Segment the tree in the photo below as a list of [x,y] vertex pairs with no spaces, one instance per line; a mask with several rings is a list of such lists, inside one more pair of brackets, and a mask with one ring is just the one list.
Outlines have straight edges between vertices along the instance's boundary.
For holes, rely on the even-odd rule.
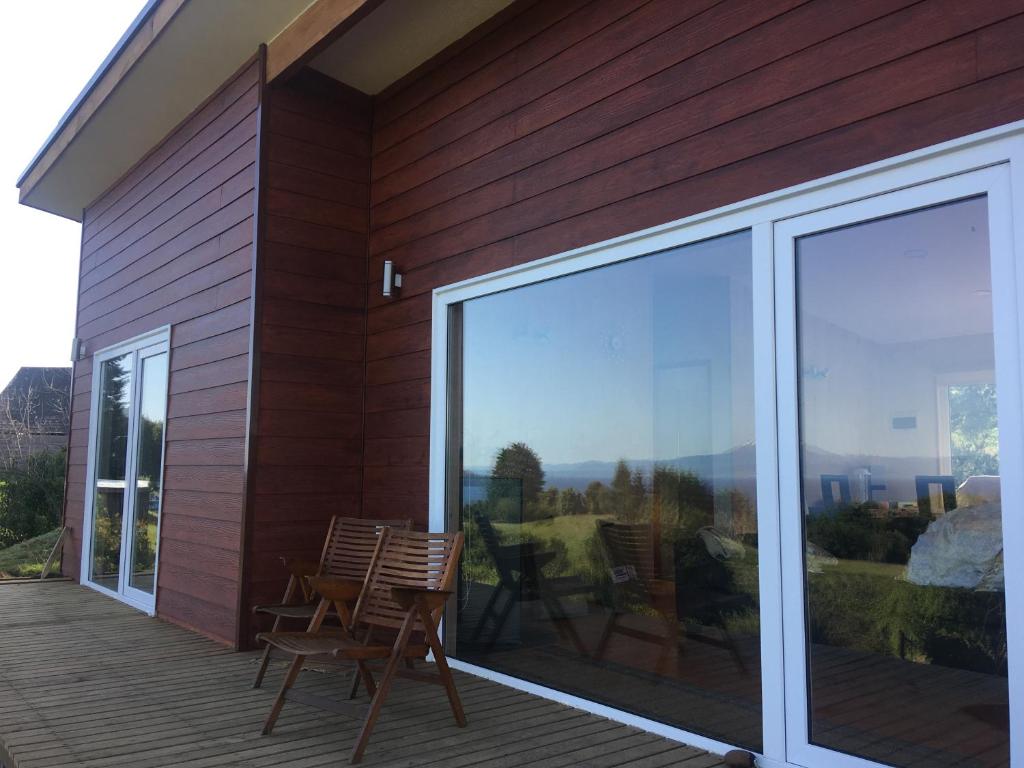
[[949,388],[950,434],[953,473],[960,482],[972,475],[999,475],[997,410],[995,386],[989,384],[977,385],[953,386]]
[[70,371],[64,369],[22,368],[0,398],[0,524],[0,548],[37,536],[59,526],[64,484],[66,449],[54,447],[54,441],[64,442],[70,418]]
[[529,446],[521,442],[515,442],[501,449],[497,454],[491,476],[496,480],[506,480],[513,479],[521,481],[522,491],[522,499],[525,504],[531,504],[536,502],[545,482],[545,477],[540,458]]
[[608,489],[604,484],[599,481],[592,481],[587,487],[585,491],[586,504],[588,513],[592,515],[608,514],[607,505]]
[[583,495],[574,488],[567,488],[561,491],[560,508],[561,515],[577,515],[586,514],[587,508]]

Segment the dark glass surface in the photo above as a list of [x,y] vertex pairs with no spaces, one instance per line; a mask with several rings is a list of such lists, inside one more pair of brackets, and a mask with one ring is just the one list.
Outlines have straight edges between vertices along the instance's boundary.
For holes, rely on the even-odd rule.
[[805,237],[797,243],[800,415],[807,606],[810,710],[809,736],[813,743],[896,766],[996,768],[1009,765],[1006,637],[990,271],[986,200],[977,198]]
[[457,658],[732,743],[759,750],[762,741],[755,484],[751,265],[751,236],[744,232],[468,301],[454,312],[448,495],[451,514],[466,533],[455,630],[447,638]]
[[92,528],[91,581],[114,591],[118,589],[128,445],[129,416],[132,386],[132,354],[127,354],[101,363],[97,445],[95,457],[96,471],[93,490],[94,496]]
[[155,587],[154,580],[156,560],[158,526],[161,504],[163,450],[168,381],[168,357],[166,352],[143,358],[141,365],[141,391],[139,411],[139,433],[136,468],[137,488],[132,556],[129,583],[133,588],[152,593]]

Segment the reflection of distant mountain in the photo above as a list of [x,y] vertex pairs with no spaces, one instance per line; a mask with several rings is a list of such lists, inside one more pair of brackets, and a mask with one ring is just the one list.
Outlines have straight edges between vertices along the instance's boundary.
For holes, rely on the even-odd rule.
[[[720,490],[734,488],[752,496],[755,488],[755,448],[751,443],[720,454],[690,456],[661,460],[644,459],[640,460],[627,459],[626,464],[634,471],[638,469],[649,479],[656,465],[692,473]],[[585,461],[576,463],[544,464],[546,487],[562,489],[568,488],[585,489],[590,482],[598,481],[607,485],[611,483],[617,465],[616,461]],[[467,473],[487,477],[490,472],[489,468],[467,468]]]
[[[802,458],[802,468],[810,504],[821,497],[817,490],[822,474],[846,475],[852,480],[860,470],[870,470],[872,482],[886,488],[875,493],[874,500],[912,501],[916,498],[915,477],[919,475],[934,475],[940,473],[936,458],[927,456],[889,457],[839,454],[811,446],[804,446]],[[691,472],[711,486],[714,491],[737,490],[752,498],[756,495],[756,466],[754,445],[749,444],[718,454],[690,456],[655,461],[650,459],[625,460],[631,470],[640,469],[646,478],[650,478],[655,465]],[[547,488],[584,490],[591,482],[598,481],[608,486],[613,478],[617,461],[590,461],[543,465]],[[490,467],[466,467],[466,475],[486,484],[491,472]],[[473,497],[483,492],[477,489]]]

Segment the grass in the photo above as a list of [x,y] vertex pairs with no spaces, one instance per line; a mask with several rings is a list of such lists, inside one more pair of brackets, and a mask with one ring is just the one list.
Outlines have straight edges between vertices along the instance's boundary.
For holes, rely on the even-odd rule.
[[554,539],[564,542],[567,548],[568,560],[575,563],[584,562],[589,558],[586,547],[588,539],[597,532],[597,521],[611,519],[611,516],[589,515],[575,515],[573,516],[559,516],[542,520],[525,522],[520,524],[497,522],[493,526],[501,533],[504,543],[512,543],[520,541],[550,540]]
[[[0,550],[0,578],[18,578],[38,576],[41,572],[44,564],[57,540],[60,530],[59,528]],[[59,572],[59,567],[55,566],[52,572]]]

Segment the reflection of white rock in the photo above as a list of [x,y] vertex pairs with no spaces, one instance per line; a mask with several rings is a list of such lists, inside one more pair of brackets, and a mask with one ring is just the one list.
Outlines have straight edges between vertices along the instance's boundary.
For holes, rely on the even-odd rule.
[[958,508],[933,521],[913,546],[907,572],[907,581],[921,585],[968,588],[989,591],[1002,591],[1004,587],[1002,559],[1001,507],[996,502],[970,507]]
[[1000,477],[996,475],[975,475],[967,478],[957,489],[957,498],[960,506],[968,506],[988,502],[1000,503],[1001,499]]
[[730,538],[720,531],[711,527],[704,527],[698,530],[698,535],[710,556],[719,561],[732,560],[742,560],[745,556],[745,549],[742,543]]
[[823,573],[825,567],[833,567],[838,565],[838,559],[828,551],[816,544],[808,540],[806,544],[805,552],[806,556],[806,568],[809,573]]

